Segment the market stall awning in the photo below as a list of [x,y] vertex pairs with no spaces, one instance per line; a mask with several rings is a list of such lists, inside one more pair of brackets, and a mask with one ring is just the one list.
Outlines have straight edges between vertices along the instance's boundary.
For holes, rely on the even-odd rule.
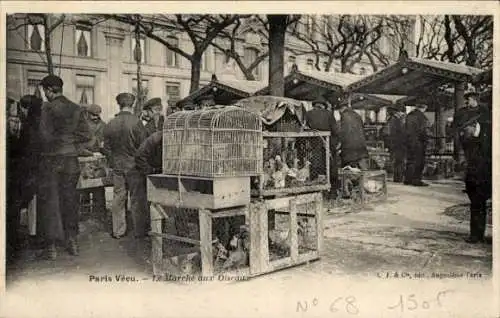
[[475,68],[460,64],[409,57],[401,60],[396,63],[357,81],[348,85],[346,90],[350,92],[370,94],[382,94],[412,96],[420,96],[423,94],[427,94],[446,83],[457,81],[472,81],[474,77],[481,73],[481,69]]
[[383,107],[395,104],[408,96],[391,95],[373,94],[369,94],[353,93],[351,97],[351,107],[355,109],[377,110]]
[[197,90],[175,104],[181,108],[188,104],[198,104],[203,99],[209,97],[213,97],[217,105],[231,105],[236,101],[251,96],[256,91],[264,86],[262,82],[241,80],[220,80],[213,74],[211,82],[207,85]]
[[[316,71],[299,71],[295,64],[291,72],[284,78],[285,90],[285,97],[307,101],[313,101],[321,96],[329,98],[340,96],[348,85],[363,78],[363,76],[343,73],[328,73]],[[270,95],[270,87],[266,85],[266,87],[256,92],[255,95]]]
[[492,75],[493,71],[494,70],[490,69],[479,74],[475,77],[474,82],[480,84],[492,84]]

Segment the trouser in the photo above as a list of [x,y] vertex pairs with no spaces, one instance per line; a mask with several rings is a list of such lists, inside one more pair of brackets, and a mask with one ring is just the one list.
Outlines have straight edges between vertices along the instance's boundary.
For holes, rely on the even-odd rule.
[[338,171],[337,157],[335,153],[332,153],[330,160],[330,185],[331,183],[330,198],[335,199],[337,195],[338,186],[339,182]]
[[486,203],[489,197],[481,186],[481,185],[476,182],[466,180],[466,191],[468,195],[470,202],[470,234],[471,238],[476,238],[481,240],[484,238],[486,226],[487,216],[487,207]]
[[57,240],[64,240],[74,238],[78,235],[79,209],[79,195],[76,188],[80,174],[79,164],[77,157],[53,156],[53,157],[43,157],[41,164],[40,178],[38,196],[38,211],[41,217],[37,217],[39,224],[37,227],[41,230],[41,236],[45,239],[47,243],[53,243]]
[[422,175],[424,167],[425,161],[425,147],[417,147],[419,148],[408,151],[407,158],[405,176],[405,183],[414,183],[422,181]]
[[127,229],[126,214],[126,206],[128,194],[130,194],[130,207],[135,237],[142,237],[146,235],[148,230],[147,225],[147,221],[149,218],[149,212],[147,200],[146,185],[146,177],[140,172],[134,168],[126,172],[113,170],[113,177],[114,193],[111,211],[112,215],[113,233],[116,237],[125,235]]
[[403,182],[404,166],[405,155],[404,151],[399,150],[395,150],[392,152],[393,170],[393,181],[396,182]]

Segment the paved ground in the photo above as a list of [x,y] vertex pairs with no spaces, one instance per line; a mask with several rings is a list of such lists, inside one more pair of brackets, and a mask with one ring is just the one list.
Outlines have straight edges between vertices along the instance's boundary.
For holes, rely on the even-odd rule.
[[[9,308],[28,309],[26,316],[40,317],[49,312],[49,308],[58,308],[63,318],[86,313],[95,314],[106,309],[106,316],[124,315],[137,317],[148,316],[176,317],[180,316],[229,317],[281,316],[322,317],[326,315],[341,317],[353,315],[371,317],[422,317],[444,315],[452,317],[490,317],[486,313],[492,309],[491,294],[492,252],[491,245],[469,245],[462,240],[468,233],[468,224],[465,217],[467,200],[461,190],[463,185],[453,182],[436,182],[427,188],[416,188],[393,184],[389,184],[389,196],[386,203],[374,205],[356,213],[336,213],[330,210],[325,221],[325,253],[319,261],[257,278],[247,282],[206,283],[152,282],[147,248],[128,239],[117,241],[110,238],[97,223],[90,220],[83,223],[81,243],[81,257],[74,258],[64,254],[56,261],[39,261],[32,252],[26,252],[22,263],[8,276]],[[89,283],[89,275],[108,276],[113,280],[120,274],[137,277],[138,283]],[[39,296],[44,293],[58,295],[55,300],[52,296],[49,302],[27,304],[27,294]],[[69,303],[78,301],[78,292],[92,298],[77,312]],[[109,305],[115,304],[112,291],[120,292],[116,299],[124,307],[108,309]],[[349,303],[353,301],[355,296],[357,313]],[[157,301],[163,306],[158,315]],[[388,309],[400,301],[400,306]],[[138,305],[137,300],[147,294]]]

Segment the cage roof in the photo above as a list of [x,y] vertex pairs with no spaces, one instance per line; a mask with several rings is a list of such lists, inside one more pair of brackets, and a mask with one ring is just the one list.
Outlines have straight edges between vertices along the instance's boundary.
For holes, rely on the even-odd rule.
[[[285,97],[301,100],[312,101],[321,96],[330,97],[340,96],[346,87],[352,83],[364,77],[362,76],[343,73],[328,73],[316,71],[310,71],[298,70],[298,66],[294,65],[291,72],[284,78],[285,92]],[[256,95],[270,95],[270,87],[269,85],[255,92]]]
[[362,79],[348,85],[347,91],[359,93],[374,94],[383,94],[413,96],[418,96],[428,94],[444,84],[455,81],[471,81],[483,71],[480,69],[460,64],[409,57],[401,59],[397,62]]
[[262,88],[263,84],[257,81],[235,80],[219,80],[214,74],[210,83],[206,86],[199,89],[177,102],[177,107],[183,107],[188,104],[192,103],[196,104],[205,98],[209,97],[214,99],[215,103],[218,105],[230,105],[236,100],[250,96],[259,89]]

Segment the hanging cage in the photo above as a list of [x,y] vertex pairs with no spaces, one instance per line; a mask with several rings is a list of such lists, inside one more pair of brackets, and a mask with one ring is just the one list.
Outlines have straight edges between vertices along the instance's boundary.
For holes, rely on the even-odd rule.
[[207,177],[234,177],[251,176],[260,174],[263,166],[262,157],[262,123],[258,114],[235,106],[217,106],[195,111],[182,111],[172,114],[166,118],[163,134],[163,173],[168,174]]

